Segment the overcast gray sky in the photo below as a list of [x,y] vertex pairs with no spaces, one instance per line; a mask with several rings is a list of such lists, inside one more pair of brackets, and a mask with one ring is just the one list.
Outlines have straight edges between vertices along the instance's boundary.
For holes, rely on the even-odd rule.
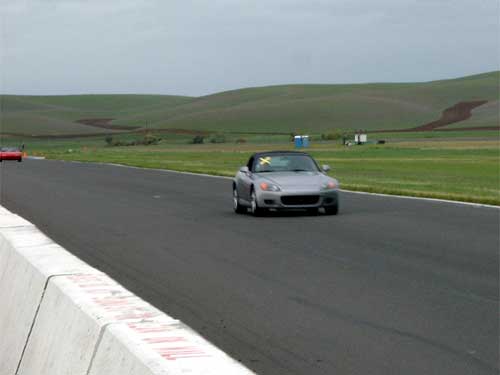
[[455,77],[499,69],[499,0],[168,0],[0,0],[0,92],[15,94],[140,93],[199,95],[244,87],[292,83],[347,83],[393,81],[422,81]]

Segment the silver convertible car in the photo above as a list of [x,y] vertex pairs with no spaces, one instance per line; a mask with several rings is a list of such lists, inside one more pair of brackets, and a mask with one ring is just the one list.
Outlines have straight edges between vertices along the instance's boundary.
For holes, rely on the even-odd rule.
[[337,215],[339,207],[339,184],[337,180],[326,175],[329,168],[326,164],[320,168],[314,159],[306,153],[290,151],[275,151],[269,152],[257,153],[251,156],[246,166],[241,167],[233,180],[233,204],[235,213],[243,213],[250,209],[251,213],[258,216],[270,209],[306,209],[312,213],[317,213],[319,208],[323,207],[326,214]]

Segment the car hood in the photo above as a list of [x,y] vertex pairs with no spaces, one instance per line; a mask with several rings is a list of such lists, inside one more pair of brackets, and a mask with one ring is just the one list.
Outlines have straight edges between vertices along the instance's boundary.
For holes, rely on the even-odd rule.
[[270,182],[276,184],[285,189],[292,188],[318,188],[331,179],[320,172],[272,172],[270,173],[264,173],[259,176],[261,180],[265,180]]

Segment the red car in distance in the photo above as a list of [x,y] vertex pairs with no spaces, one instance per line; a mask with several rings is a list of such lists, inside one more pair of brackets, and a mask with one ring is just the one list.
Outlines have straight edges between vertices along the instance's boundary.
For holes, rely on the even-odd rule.
[[0,163],[4,160],[16,160],[21,163],[23,156],[23,155],[22,151],[18,148],[14,147],[3,147],[1,148],[0,149]]

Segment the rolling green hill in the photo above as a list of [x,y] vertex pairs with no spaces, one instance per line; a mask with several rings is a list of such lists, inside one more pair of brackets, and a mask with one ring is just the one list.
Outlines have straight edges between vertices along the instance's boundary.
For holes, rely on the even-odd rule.
[[33,135],[61,135],[90,134],[110,132],[110,130],[86,125],[76,122],[81,119],[94,118],[117,118],[121,116],[125,117],[135,113],[146,113],[151,109],[161,108],[165,109],[191,101],[190,97],[159,95],[79,95],[57,96],[24,96],[0,95],[0,132]]
[[[147,121],[159,128],[172,128],[235,131],[274,131],[278,132],[301,131],[317,132],[335,128],[392,129],[411,128],[438,119],[443,110],[461,101],[478,100],[498,100],[498,87],[499,71],[460,79],[422,83],[341,85],[293,85],[243,89],[206,96],[180,106],[148,113],[139,113],[118,119],[114,122],[131,125]],[[489,126],[498,126],[498,115],[485,119]],[[484,117],[480,111],[480,125],[485,126]]]
[[64,96],[1,96],[1,132],[6,133],[31,134],[82,134],[106,132],[111,130],[77,123],[82,119],[112,119],[110,126],[149,127],[161,129],[173,129],[246,132],[290,132],[295,131],[320,132],[335,128],[348,129],[406,129],[425,124],[438,119],[444,109],[464,101],[489,100],[487,104],[474,109],[472,118],[447,126],[456,128],[470,127],[499,126],[498,105],[500,71],[461,78],[423,83],[382,83],[347,85],[292,85],[251,88],[229,91],[196,98],[177,96],[149,95],[86,95]]

